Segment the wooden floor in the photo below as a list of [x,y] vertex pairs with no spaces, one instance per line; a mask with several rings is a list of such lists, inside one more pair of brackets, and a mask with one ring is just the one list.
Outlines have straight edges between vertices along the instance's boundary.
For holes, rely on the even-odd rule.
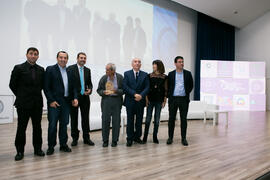
[[[189,121],[188,126],[188,140],[190,145],[184,148],[180,143],[180,134],[179,121],[177,125],[174,142],[171,146],[166,145],[167,133],[167,122],[161,123],[159,133],[160,145],[153,144],[151,136],[149,142],[145,145],[136,144],[131,147],[126,147],[125,142],[125,136],[121,136],[119,144],[116,148],[109,147],[103,149],[101,139],[101,131],[91,132],[91,138],[96,144],[93,148],[83,144],[81,139],[77,147],[72,148],[72,153],[67,153],[59,152],[59,146],[56,146],[55,154],[51,156],[37,157],[33,156],[32,140],[31,136],[32,130],[31,126],[28,126],[27,135],[27,143],[25,153],[25,157],[22,161],[16,162],[14,160],[15,151],[14,142],[16,127],[16,123],[12,124],[0,125],[0,179],[20,179],[18,180],[49,179],[83,180],[90,179],[134,179],[138,180],[145,179],[172,179],[183,180],[201,179],[205,180],[220,179],[234,180],[241,179],[254,179],[270,170],[270,112],[235,112],[229,114],[229,127],[226,129],[224,117],[220,117],[219,126],[213,127],[210,119],[205,126],[202,120],[197,120]],[[47,121],[45,118],[42,123],[44,144],[43,150],[47,150]],[[72,139],[69,138],[69,145]]]

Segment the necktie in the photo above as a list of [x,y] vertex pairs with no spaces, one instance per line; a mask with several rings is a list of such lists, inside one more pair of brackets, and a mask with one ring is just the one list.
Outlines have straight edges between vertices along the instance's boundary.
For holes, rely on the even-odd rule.
[[84,80],[83,67],[80,67],[80,78],[81,88],[81,92],[80,92],[82,96],[84,93],[85,89],[84,84]]
[[33,66],[31,66],[30,70],[31,68],[31,75],[33,80],[35,80],[36,76],[35,75],[35,67]]
[[136,72],[136,84],[138,80],[138,72]]

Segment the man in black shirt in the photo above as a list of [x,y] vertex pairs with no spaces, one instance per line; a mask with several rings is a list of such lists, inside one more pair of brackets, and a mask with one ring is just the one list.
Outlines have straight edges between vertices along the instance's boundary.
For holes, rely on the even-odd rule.
[[16,97],[15,104],[14,104],[17,109],[18,118],[17,123],[17,130],[15,142],[17,153],[15,157],[16,162],[24,158],[24,148],[26,141],[26,135],[25,133],[29,119],[30,117],[32,121],[33,131],[33,138],[34,154],[38,156],[43,156],[45,155],[41,148],[42,146],[42,135],[41,122],[42,116],[43,100],[41,92],[43,88],[44,72],[44,68],[36,64],[36,62],[39,56],[39,52],[37,48],[32,47],[27,50],[26,56],[28,60],[21,64],[15,66],[12,72],[10,81],[9,86],[12,91]]

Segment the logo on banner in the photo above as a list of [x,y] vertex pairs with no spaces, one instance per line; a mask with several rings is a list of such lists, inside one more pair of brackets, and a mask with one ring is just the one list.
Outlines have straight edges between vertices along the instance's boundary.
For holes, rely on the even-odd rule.
[[239,106],[244,106],[246,103],[244,98],[241,97],[237,99],[237,103],[235,103]]
[[4,110],[4,104],[0,99],[0,112],[1,114]]

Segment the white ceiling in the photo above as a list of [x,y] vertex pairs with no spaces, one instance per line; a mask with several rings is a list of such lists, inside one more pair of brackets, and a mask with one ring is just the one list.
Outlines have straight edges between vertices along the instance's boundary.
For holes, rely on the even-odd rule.
[[251,22],[264,14],[268,11],[270,10],[270,0],[172,0],[174,1],[185,6],[205,14],[220,20],[221,21],[227,23],[236,27],[241,28],[245,26]]

